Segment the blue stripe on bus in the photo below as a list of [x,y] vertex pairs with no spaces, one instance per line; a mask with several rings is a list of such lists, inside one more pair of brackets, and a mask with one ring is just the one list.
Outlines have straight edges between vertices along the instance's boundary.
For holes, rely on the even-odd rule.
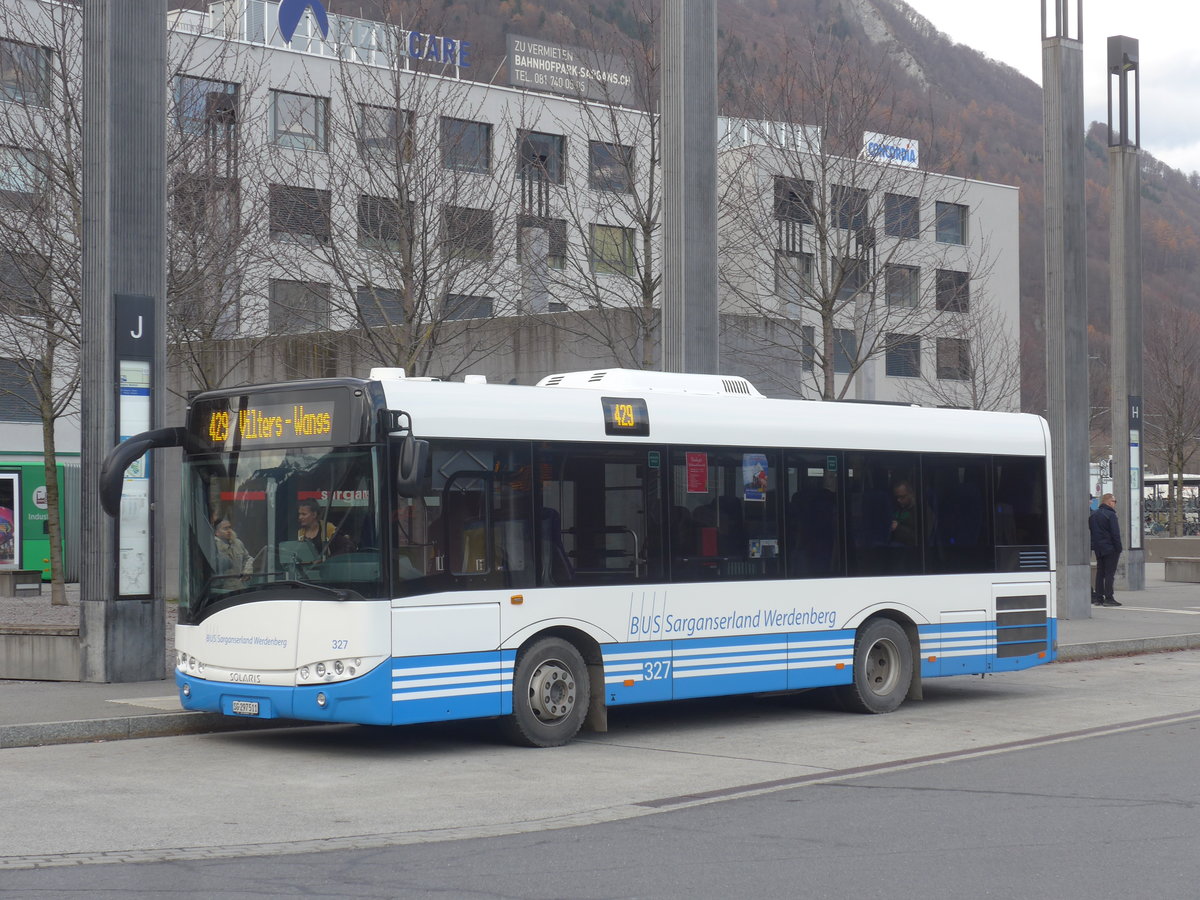
[[392,658],[390,666],[394,724],[401,724],[503,715],[512,712],[512,683],[515,651],[507,650],[416,657]]
[[729,694],[763,692],[850,683],[854,632],[846,630],[833,632],[800,633],[703,638],[610,645],[603,647],[607,704],[611,705]]

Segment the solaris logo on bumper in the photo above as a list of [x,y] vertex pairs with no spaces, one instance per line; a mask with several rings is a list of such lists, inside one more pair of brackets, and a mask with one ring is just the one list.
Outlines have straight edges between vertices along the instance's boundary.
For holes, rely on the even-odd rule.
[[281,0],[278,10],[278,22],[281,35],[286,43],[290,44],[301,18],[306,10],[311,9],[321,31],[323,37],[328,38],[329,25],[327,14],[319,0]]

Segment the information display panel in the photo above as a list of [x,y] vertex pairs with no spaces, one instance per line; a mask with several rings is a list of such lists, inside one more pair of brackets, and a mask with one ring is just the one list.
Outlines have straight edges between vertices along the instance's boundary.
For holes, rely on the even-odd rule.
[[188,430],[193,446],[207,448],[215,451],[264,447],[343,445],[367,440],[367,403],[348,389],[333,388],[319,391],[291,391],[269,394],[251,394],[195,400],[189,413]]

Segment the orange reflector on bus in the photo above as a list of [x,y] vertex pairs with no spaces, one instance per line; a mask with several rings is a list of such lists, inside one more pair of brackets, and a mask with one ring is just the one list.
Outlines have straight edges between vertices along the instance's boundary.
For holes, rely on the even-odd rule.
[[513,605],[519,605],[523,604],[523,595],[517,594],[519,595],[512,595],[510,598],[510,603]]
[[840,670],[845,668],[845,664],[843,663],[839,663],[835,664],[835,669],[836,669]]
[[931,663],[936,661],[938,657],[930,655],[927,659],[927,661]]
[[1045,651],[1041,651],[1037,654],[1039,658],[1045,658],[1046,654]]
[[627,679],[622,683],[626,687],[632,687],[636,682],[632,679]]

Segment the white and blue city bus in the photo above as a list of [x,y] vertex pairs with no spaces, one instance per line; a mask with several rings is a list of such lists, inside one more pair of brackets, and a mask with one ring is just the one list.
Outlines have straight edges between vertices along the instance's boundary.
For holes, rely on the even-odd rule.
[[[123,466],[152,446],[182,445],[182,569],[175,676],[183,707],[248,717],[383,725],[500,716],[517,742],[546,747],[570,741],[584,723],[603,730],[610,706],[710,696],[830,688],[848,709],[882,714],[920,695],[924,678],[1025,669],[1055,658],[1054,570],[1048,429],[1032,415],[763,398],[744,378],[610,370],[549,376],[535,387],[405,378],[402,370],[379,369],[367,379],[338,378],[205,392],[191,402],[185,426],[134,437],[110,454],[105,491],[117,490]],[[213,526],[228,519],[242,546],[233,565]]]

